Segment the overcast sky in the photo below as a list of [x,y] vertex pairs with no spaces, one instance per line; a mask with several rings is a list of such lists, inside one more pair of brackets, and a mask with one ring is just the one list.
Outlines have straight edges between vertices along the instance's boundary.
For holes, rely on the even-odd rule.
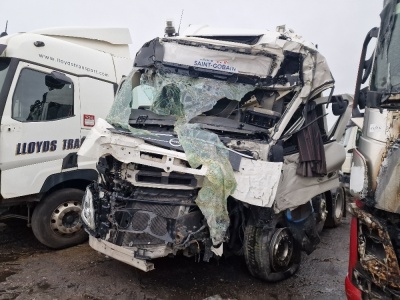
[[165,19],[172,19],[178,29],[182,10],[184,10],[181,26],[181,31],[191,24],[204,24],[221,27],[236,27],[275,30],[276,26],[284,24],[310,41],[318,45],[320,52],[326,57],[336,82],[335,93],[353,93],[356,75],[363,41],[368,31],[375,26],[379,26],[379,13],[382,7],[382,0],[229,0],[205,0],[201,1],[189,0],[114,0],[110,1],[102,0],[14,0],[1,2],[0,32],[8,19],[8,33],[12,33],[50,27],[72,26],[93,27],[129,27],[133,42],[131,49],[133,55],[144,42],[164,33]]

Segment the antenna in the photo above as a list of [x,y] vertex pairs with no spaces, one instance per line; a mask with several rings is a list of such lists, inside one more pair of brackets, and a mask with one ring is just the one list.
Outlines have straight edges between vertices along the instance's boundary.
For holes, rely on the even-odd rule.
[[9,35],[7,33],[8,21],[8,19],[6,22],[5,31],[0,34],[0,37],[3,37]]
[[179,35],[180,31],[180,28],[181,24],[184,11],[184,9],[182,9],[180,20],[179,24],[178,31],[177,35]]

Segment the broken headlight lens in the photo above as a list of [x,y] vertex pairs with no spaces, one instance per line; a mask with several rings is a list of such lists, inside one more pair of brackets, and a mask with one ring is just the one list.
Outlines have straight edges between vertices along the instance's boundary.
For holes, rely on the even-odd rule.
[[85,194],[83,198],[82,209],[81,217],[83,221],[90,229],[95,230],[94,212],[93,201],[93,195],[89,187],[87,187],[86,190]]

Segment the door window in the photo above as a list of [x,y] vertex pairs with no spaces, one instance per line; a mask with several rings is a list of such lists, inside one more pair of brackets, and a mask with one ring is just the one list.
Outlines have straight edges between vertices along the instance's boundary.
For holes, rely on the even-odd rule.
[[12,118],[22,122],[33,122],[54,120],[73,116],[74,90],[72,82],[61,81],[49,74],[26,68],[21,71],[13,97],[12,106]]

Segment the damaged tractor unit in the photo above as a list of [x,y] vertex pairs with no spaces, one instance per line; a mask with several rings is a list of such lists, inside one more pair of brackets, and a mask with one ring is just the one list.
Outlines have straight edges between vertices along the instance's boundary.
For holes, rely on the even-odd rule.
[[[89,244],[96,250],[145,271],[153,270],[154,266],[152,259],[180,254],[207,261],[224,253],[244,255],[250,274],[267,281],[279,281],[292,275],[299,269],[302,250],[310,254],[320,241],[319,234],[324,225],[339,226],[342,212],[337,212],[335,191],[339,184],[339,170],[345,158],[344,148],[339,142],[351,113],[352,98],[348,95],[332,96],[334,81],[325,59],[312,43],[307,42],[300,36],[281,27],[275,32],[213,29],[208,27],[190,27],[182,36],[170,34],[162,38],[155,38],[144,45],[137,54],[132,72],[120,86],[114,104],[105,120],[99,120],[79,151],[79,155],[98,159],[99,180],[87,188],[83,203],[82,219],[90,235]],[[337,119],[332,128],[327,127],[328,106]],[[330,95],[322,97],[322,92],[331,89]]]
[[[400,71],[399,58],[400,36],[400,3],[396,0],[385,0],[381,15],[381,27],[370,30],[364,42],[357,79],[354,103],[353,116],[363,117],[363,128],[358,143],[358,148],[354,150],[350,181],[350,191],[357,200],[349,206],[353,216],[351,224],[349,267],[346,279],[346,292],[348,299],[400,299],[400,293],[400,172]],[[370,58],[366,60],[366,55],[370,41],[377,39],[375,50]],[[368,79],[369,85],[361,88]]]

